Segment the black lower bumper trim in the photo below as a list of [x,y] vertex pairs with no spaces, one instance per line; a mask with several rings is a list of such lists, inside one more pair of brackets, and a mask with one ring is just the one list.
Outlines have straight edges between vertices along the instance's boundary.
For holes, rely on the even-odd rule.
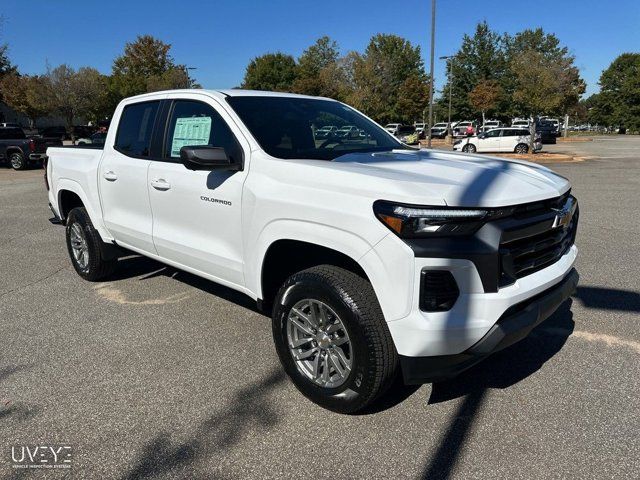
[[453,355],[426,357],[409,357],[400,355],[400,361],[405,384],[411,384],[430,383],[452,377],[475,365],[490,355],[507,347],[523,339],[538,325],[553,314],[558,307],[575,292],[579,278],[577,271],[573,268],[561,282],[538,295],[518,304],[508,309],[482,339],[464,352]]

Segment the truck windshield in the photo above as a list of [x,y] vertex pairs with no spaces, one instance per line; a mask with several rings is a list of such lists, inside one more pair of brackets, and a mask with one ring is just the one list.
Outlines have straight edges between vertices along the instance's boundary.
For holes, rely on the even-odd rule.
[[[286,159],[314,159],[331,160],[348,153],[386,151],[398,148],[406,148],[379,126],[351,108],[336,101],[290,97],[244,96],[231,96],[226,99],[266,153],[274,157]],[[338,130],[328,130],[327,126],[337,126]]]

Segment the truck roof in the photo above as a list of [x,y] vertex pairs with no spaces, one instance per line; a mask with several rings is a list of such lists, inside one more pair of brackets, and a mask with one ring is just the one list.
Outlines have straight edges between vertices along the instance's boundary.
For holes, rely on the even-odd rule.
[[217,98],[229,97],[251,96],[274,97],[309,98],[310,99],[321,99],[335,101],[335,100],[328,98],[281,92],[266,91],[237,89],[222,89],[218,90],[210,89],[179,89],[175,90],[168,90],[152,92],[130,97],[124,100],[143,100],[147,98],[151,98],[166,94],[204,93]]

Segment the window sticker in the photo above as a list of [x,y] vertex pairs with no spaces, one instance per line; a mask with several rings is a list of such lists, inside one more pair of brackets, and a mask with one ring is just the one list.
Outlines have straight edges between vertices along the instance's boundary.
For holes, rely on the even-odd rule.
[[208,145],[209,141],[212,119],[209,117],[202,116],[198,117],[177,118],[172,141],[171,150],[171,157],[179,157],[181,147],[185,146]]

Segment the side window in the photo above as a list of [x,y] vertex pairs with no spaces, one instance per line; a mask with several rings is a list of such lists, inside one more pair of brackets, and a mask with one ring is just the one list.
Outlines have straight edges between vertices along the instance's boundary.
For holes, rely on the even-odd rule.
[[488,138],[492,138],[499,137],[501,132],[501,130],[491,130],[486,133],[486,137]]
[[241,162],[242,156],[242,149],[228,125],[214,108],[207,104],[198,101],[178,100],[174,104],[170,117],[165,142],[164,157],[177,161],[180,156],[180,149],[184,146],[195,146],[204,145],[223,148],[232,161]]
[[159,101],[138,103],[125,106],[119,122],[115,143],[115,148],[123,154],[138,157],[148,157],[153,128],[159,105]]

